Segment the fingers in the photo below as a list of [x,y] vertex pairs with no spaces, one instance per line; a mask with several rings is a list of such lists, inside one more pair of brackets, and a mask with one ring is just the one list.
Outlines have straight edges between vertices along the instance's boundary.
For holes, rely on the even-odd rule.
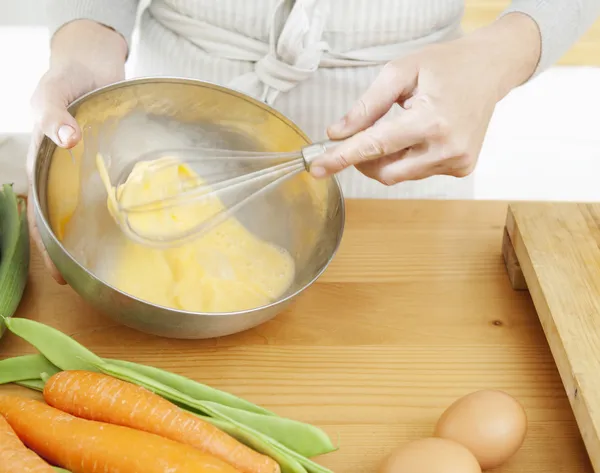
[[26,171],[30,187],[32,186],[34,171],[35,160],[44,135],[41,130],[38,126],[34,126],[31,137],[27,153],[26,162]]
[[338,172],[350,166],[357,165],[388,155],[394,154],[421,143],[428,139],[444,133],[444,124],[425,107],[415,107],[403,112],[396,118],[380,122],[369,128],[358,133],[330,149],[321,157],[315,160],[311,166],[311,172],[314,177],[322,178]]
[[328,133],[331,140],[338,140],[346,138],[373,125],[378,120],[397,102],[412,92],[416,86],[418,75],[418,71],[415,65],[410,61],[402,61],[398,62],[391,62],[386,65],[373,83],[343,119],[329,128]]
[[35,159],[44,135],[48,136],[58,147],[73,148],[81,139],[81,131],[76,121],[67,111],[68,105],[77,95],[68,79],[69,75],[62,73],[56,75],[50,71],[45,74],[40,81],[31,99],[31,107],[35,124],[27,156],[26,167],[29,183],[29,195],[27,201],[27,212],[30,235],[41,255],[45,265],[55,280],[61,285],[66,283],[49,256],[41,237],[35,217],[32,188],[34,173]]
[[44,264],[51,274],[54,279],[60,284],[64,285],[66,282],[61,275],[51,260],[44,245],[36,223],[33,200],[33,189],[32,187],[34,175],[34,166],[35,160],[43,135],[39,127],[35,127],[32,134],[32,138],[29,147],[27,156],[26,167],[29,184],[29,194],[27,200],[27,216],[30,235],[43,258]]
[[60,284],[65,286],[66,282],[57,269],[50,258],[44,245],[36,223],[33,201],[33,191],[30,185],[27,201],[27,216],[30,235],[43,258],[44,264],[50,272],[52,277]]
[[440,160],[438,155],[434,153],[425,153],[415,150],[404,151],[401,155],[391,156],[374,161],[367,162],[357,167],[358,170],[366,176],[378,181],[385,185],[390,186],[406,181],[421,180],[439,173],[440,169]]
[[81,131],[75,119],[68,113],[67,108],[71,100],[70,94],[66,91],[68,85],[67,81],[55,79],[49,76],[45,76],[40,81],[31,99],[31,105],[34,121],[43,134],[47,136],[59,146],[66,148],[72,148],[81,140]]
[[474,171],[475,162],[466,154],[454,153],[442,144],[428,144],[415,147],[377,160],[366,162],[356,167],[361,173],[388,186],[394,185],[402,182],[420,180],[436,175],[445,175],[459,178],[466,177]]

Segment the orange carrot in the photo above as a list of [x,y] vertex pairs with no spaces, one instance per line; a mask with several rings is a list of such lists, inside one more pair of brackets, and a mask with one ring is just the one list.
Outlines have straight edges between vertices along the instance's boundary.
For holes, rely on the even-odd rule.
[[194,415],[181,409],[176,405],[140,386],[103,374],[86,371],[63,371],[53,375],[47,382],[44,389],[44,398],[48,404],[70,414],[81,418],[129,427],[155,434],[191,446],[225,461],[244,473],[279,473],[279,464],[272,459],[249,448],[218,428]]
[[77,418],[39,401],[15,396],[0,396],[0,413],[8,422],[25,445],[50,462],[74,473],[104,473],[108,472],[131,473],[240,473],[235,468],[215,457],[201,452],[191,447],[156,435],[131,428]]
[[9,424],[1,415],[0,417],[0,473],[53,473],[53,469],[43,460],[37,454],[30,450],[23,444]]

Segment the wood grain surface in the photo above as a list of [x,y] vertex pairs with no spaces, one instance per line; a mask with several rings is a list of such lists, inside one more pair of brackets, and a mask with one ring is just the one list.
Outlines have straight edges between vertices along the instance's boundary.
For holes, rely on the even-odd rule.
[[554,203],[524,203],[511,204],[507,220],[507,229],[516,255],[555,359],[589,454],[596,471],[600,471],[600,357],[600,204]]
[[[600,66],[600,19],[597,19],[592,26],[562,57],[558,62],[559,65],[581,65]],[[467,32],[490,23],[506,8],[510,5],[511,0],[465,0],[465,12],[463,20],[463,28]],[[575,1],[573,0],[562,0],[565,1]]]
[[[406,441],[431,434],[436,419],[455,398],[482,388],[504,389],[524,403],[529,419],[529,432],[523,449],[498,472],[591,472],[591,468],[566,395],[529,294],[511,289],[502,257],[501,246],[506,210],[506,204],[477,202],[349,201],[347,225],[341,249],[328,271],[292,308],[267,324],[238,335],[206,341],[181,341],[157,338],[132,331],[91,310],[70,288],[56,285],[45,272],[36,253],[33,259],[30,284],[18,315],[38,320],[63,330],[102,356],[116,357],[158,366],[227,390],[268,407],[283,415],[320,425],[340,444],[340,450],[318,460],[338,473],[374,472],[390,450]],[[32,348],[11,335],[0,341],[0,358],[31,352]],[[5,386],[0,391],[26,391]]]

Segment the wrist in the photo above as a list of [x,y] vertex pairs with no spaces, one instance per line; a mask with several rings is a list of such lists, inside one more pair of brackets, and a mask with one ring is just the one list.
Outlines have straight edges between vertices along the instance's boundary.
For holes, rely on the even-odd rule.
[[491,24],[478,30],[464,39],[473,43],[479,52],[476,59],[484,64],[487,75],[495,84],[497,91],[497,102],[505,96],[513,89],[523,84],[533,76],[539,62],[541,54],[541,38],[539,29],[536,22],[526,14],[518,13],[511,13],[498,19]]
[[59,29],[52,38],[51,45],[50,66],[54,67],[75,62],[80,64],[97,73],[118,74],[124,67],[127,58],[128,50],[127,42],[121,35],[112,29],[93,21],[83,19],[70,22]]

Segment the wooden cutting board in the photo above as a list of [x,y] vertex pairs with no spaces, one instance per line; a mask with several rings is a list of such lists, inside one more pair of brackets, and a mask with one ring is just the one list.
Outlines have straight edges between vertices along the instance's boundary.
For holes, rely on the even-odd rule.
[[510,204],[506,222],[503,253],[513,288],[529,290],[558,369],[595,471],[600,472],[600,204],[556,203],[523,203]]

